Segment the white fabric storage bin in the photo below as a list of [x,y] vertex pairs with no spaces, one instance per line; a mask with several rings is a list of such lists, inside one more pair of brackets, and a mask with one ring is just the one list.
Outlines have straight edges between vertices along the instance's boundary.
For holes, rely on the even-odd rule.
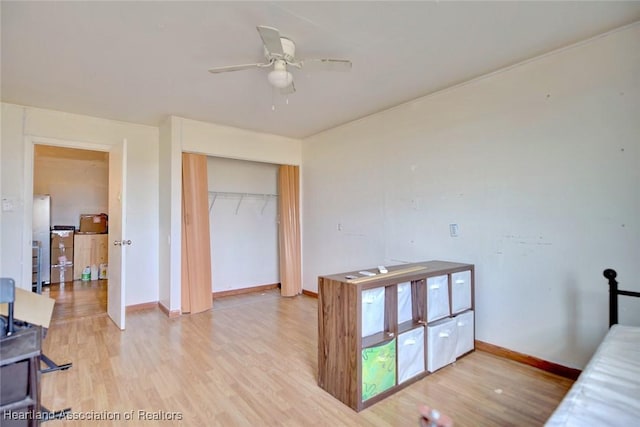
[[428,345],[428,361],[427,368],[429,372],[433,372],[445,366],[454,362],[456,358],[455,354],[457,342],[457,328],[456,319],[449,318],[427,325]]
[[362,337],[373,335],[380,332],[383,332],[384,328],[385,298],[385,287],[380,287],[362,291]]
[[424,327],[422,326],[398,335],[398,353],[397,357],[398,369],[398,383],[401,383],[425,371],[424,335]]
[[448,279],[448,275],[444,275],[427,278],[427,322],[433,321],[439,319],[449,316],[449,300]]
[[409,321],[413,319],[412,307],[411,286],[411,282],[405,282],[397,285],[397,295],[398,309],[397,313],[398,319],[398,324]]
[[451,298],[452,314],[458,313],[466,310],[471,309],[471,271],[465,271],[452,274],[452,293]]
[[474,311],[468,311],[458,315],[455,317],[457,328],[457,341],[455,354],[456,358],[474,349]]

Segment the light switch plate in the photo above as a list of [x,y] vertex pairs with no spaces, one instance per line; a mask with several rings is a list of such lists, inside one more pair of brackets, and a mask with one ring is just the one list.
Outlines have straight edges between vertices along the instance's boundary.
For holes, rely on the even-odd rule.
[[2,199],[2,211],[6,211],[5,212],[14,210],[14,204],[12,200],[8,199],[4,198],[6,199]]

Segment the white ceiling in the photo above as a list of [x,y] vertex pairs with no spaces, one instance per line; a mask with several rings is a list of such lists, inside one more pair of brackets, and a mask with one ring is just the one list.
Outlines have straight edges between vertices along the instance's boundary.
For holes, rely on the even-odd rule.
[[[591,2],[521,2],[513,1],[491,2],[400,2],[396,1],[378,2],[142,2],[1,2],[1,91],[2,101],[157,126],[168,114],[279,135],[302,138],[521,61],[640,20],[640,2],[595,1]],[[211,67],[259,62],[263,59],[261,41],[255,27],[259,25],[274,26],[297,43],[297,57],[345,58],[354,61],[351,73],[293,71],[297,92],[287,98],[272,91],[263,68],[215,75],[206,72]]]

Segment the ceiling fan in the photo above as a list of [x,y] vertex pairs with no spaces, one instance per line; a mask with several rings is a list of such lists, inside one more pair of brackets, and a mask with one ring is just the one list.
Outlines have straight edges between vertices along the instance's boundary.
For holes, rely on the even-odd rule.
[[334,71],[347,71],[351,70],[352,65],[351,61],[342,59],[299,59],[295,57],[295,44],[291,39],[281,36],[279,30],[266,26],[257,26],[257,30],[263,42],[266,62],[260,63],[238,65],[213,68],[208,70],[210,73],[218,73],[256,68],[272,68],[267,77],[269,83],[283,94],[289,94],[295,92],[295,86],[293,80],[293,76],[287,67],[315,69]]

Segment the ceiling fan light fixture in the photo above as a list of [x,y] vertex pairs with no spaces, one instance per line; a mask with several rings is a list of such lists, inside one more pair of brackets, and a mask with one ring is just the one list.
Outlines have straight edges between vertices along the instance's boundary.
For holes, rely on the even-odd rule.
[[293,76],[290,72],[285,69],[275,69],[268,73],[268,80],[271,85],[277,88],[282,89],[289,86],[293,81]]
[[352,67],[351,61],[343,59],[320,58],[314,59],[301,59],[295,57],[296,47],[294,41],[281,35],[277,28],[259,25],[257,29],[263,43],[264,54],[266,62],[218,67],[212,68],[207,71],[215,74],[224,72],[254,69],[271,68],[267,75],[268,83],[283,95],[288,95],[296,92],[292,73],[287,70],[293,67],[299,70],[306,64],[311,69],[321,69],[333,71],[349,71]]

